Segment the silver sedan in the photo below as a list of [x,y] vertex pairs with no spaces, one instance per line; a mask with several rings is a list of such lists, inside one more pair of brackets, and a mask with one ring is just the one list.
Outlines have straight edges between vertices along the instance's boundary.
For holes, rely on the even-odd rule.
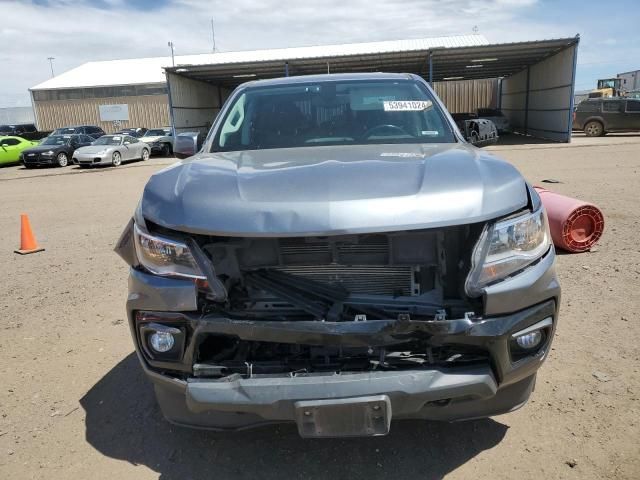
[[123,161],[134,160],[146,160],[149,158],[150,148],[148,144],[143,142],[136,138],[128,135],[105,135],[94,141],[91,145],[77,149],[73,154],[73,163],[85,167],[94,165],[107,164],[114,166],[119,166]]

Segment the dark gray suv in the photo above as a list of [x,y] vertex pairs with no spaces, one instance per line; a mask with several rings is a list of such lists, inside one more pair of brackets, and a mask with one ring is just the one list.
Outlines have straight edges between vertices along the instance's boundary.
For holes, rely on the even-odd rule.
[[583,101],[575,107],[573,126],[573,130],[583,130],[587,136],[602,136],[609,132],[615,132],[636,131],[640,130],[640,99],[629,99],[618,97],[589,99]]
[[224,106],[199,152],[153,175],[115,250],[131,265],[127,309],[136,351],[167,419],[179,425],[215,429],[236,429],[276,422],[295,422],[303,437],[385,435],[393,417],[450,421],[489,416],[511,411],[525,404],[534,388],[537,371],[548,354],[558,319],[560,289],[554,269],[555,256],[541,199],[513,166],[467,143],[429,85],[417,76],[404,74],[353,74],[298,77],[251,82],[238,87]]

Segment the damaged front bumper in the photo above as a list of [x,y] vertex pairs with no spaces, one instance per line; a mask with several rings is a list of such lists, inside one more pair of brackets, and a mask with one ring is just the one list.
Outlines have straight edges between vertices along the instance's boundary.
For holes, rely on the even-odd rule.
[[[142,365],[153,382],[162,411],[169,421],[186,426],[214,429],[236,429],[276,422],[296,422],[302,436],[377,435],[387,433],[390,418],[417,418],[452,421],[495,415],[513,410],[525,403],[534,387],[536,372],[549,351],[556,323],[558,290],[548,290],[546,300],[514,313],[475,318],[470,315],[459,319],[424,321],[394,319],[344,322],[239,320],[197,313],[195,284],[191,281],[162,278],[131,269],[128,307],[130,324]],[[423,363],[399,370],[343,371],[317,371],[264,373],[248,364],[242,373],[216,367],[215,362],[199,365],[198,350],[203,340],[212,335],[231,336],[247,342],[272,342],[342,348],[388,349],[409,339],[420,339],[435,349],[453,346],[486,352],[486,359],[468,363]],[[142,329],[151,322],[164,323],[183,332],[177,356],[169,360],[152,354],[144,345]],[[513,334],[542,322],[547,326],[545,338],[538,349],[526,355],[513,355]],[[353,428],[342,427],[354,416],[363,419]]]

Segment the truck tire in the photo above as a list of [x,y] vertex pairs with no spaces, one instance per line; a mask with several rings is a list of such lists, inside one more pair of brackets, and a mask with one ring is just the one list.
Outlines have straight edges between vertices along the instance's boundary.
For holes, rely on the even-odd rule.
[[68,157],[66,153],[62,152],[58,154],[56,158],[57,164],[60,167],[66,167],[68,164]]
[[593,120],[588,122],[584,127],[584,131],[587,136],[592,137],[598,137],[604,135],[604,128],[601,122]]

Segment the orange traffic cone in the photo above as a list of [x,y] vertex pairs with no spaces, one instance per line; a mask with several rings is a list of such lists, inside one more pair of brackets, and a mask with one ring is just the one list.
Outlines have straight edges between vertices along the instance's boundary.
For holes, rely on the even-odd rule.
[[39,248],[36,241],[31,228],[28,216],[27,214],[21,214],[21,236],[20,249],[15,251],[15,252],[23,255],[42,251],[46,250],[43,248]]

